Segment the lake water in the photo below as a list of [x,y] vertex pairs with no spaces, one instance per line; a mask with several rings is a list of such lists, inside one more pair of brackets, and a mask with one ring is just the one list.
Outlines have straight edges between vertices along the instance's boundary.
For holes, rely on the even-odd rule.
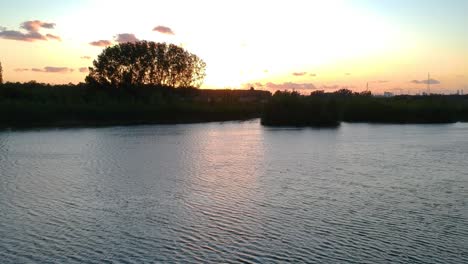
[[0,132],[0,263],[215,263],[276,263],[280,262],[363,263],[468,263],[468,124],[434,125],[389,125],[343,124],[337,129],[283,129],[262,127],[257,119],[252,121],[181,125],[147,126]]

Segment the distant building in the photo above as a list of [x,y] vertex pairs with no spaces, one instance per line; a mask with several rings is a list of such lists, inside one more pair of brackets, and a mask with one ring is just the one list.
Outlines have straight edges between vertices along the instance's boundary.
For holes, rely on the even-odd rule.
[[384,97],[392,97],[395,95],[391,92],[384,92]]

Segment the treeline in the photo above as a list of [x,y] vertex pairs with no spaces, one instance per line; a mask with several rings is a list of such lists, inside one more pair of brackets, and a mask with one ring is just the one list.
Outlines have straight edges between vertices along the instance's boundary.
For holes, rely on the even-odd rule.
[[216,121],[241,120],[261,117],[262,125],[273,126],[337,126],[342,122],[399,123],[448,123],[460,121],[468,122],[468,96],[444,95],[380,97],[372,96],[370,92],[356,93],[349,90],[342,90],[331,93],[316,91],[307,96],[294,92],[276,92],[272,97],[270,92],[251,90],[206,90],[189,87],[174,88],[161,85],[137,85],[127,89],[109,89],[82,83],[78,84],[56,85],[43,84],[32,81],[28,83],[6,83],[0,85],[0,128],[15,127],[60,126],[88,126],[169,123],[186,123]]
[[202,90],[191,87],[174,88],[160,85],[145,85],[135,86],[130,89],[105,89],[82,83],[78,84],[58,85],[41,84],[33,81],[28,83],[6,83],[0,86],[0,127],[74,126],[89,125],[116,125],[158,123],[181,123],[213,121],[238,120],[260,117],[262,104],[271,94],[258,91],[245,91],[239,92],[228,90]]
[[450,123],[460,121],[468,121],[468,96],[444,95],[414,96],[376,97],[369,92],[355,93],[349,90],[344,89],[333,93],[326,93],[317,90],[307,97],[294,92],[276,92],[272,98],[265,106],[262,116],[262,124],[274,126],[280,125],[291,126],[309,126],[338,125],[341,121],[348,122],[393,123]]

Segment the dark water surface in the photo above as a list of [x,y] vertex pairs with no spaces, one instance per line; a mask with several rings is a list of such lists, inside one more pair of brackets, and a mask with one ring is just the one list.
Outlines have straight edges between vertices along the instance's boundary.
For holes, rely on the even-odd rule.
[[438,125],[389,125],[343,124],[339,129],[284,129],[264,128],[256,121],[181,125],[118,127],[109,128],[0,132],[0,263],[202,263],[237,262],[256,263],[299,262],[346,263],[468,263],[468,124]]

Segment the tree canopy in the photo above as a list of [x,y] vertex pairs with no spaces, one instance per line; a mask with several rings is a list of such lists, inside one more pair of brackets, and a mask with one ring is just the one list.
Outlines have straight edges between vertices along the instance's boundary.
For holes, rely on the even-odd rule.
[[118,88],[122,88],[143,85],[161,85],[175,87],[198,87],[202,84],[205,77],[205,70],[206,66],[205,62],[195,55],[178,46],[171,44],[150,42],[146,41],[141,41],[133,43],[123,43],[106,48],[93,63],[93,67],[89,68],[90,72],[86,79],[86,83],[102,86]]

